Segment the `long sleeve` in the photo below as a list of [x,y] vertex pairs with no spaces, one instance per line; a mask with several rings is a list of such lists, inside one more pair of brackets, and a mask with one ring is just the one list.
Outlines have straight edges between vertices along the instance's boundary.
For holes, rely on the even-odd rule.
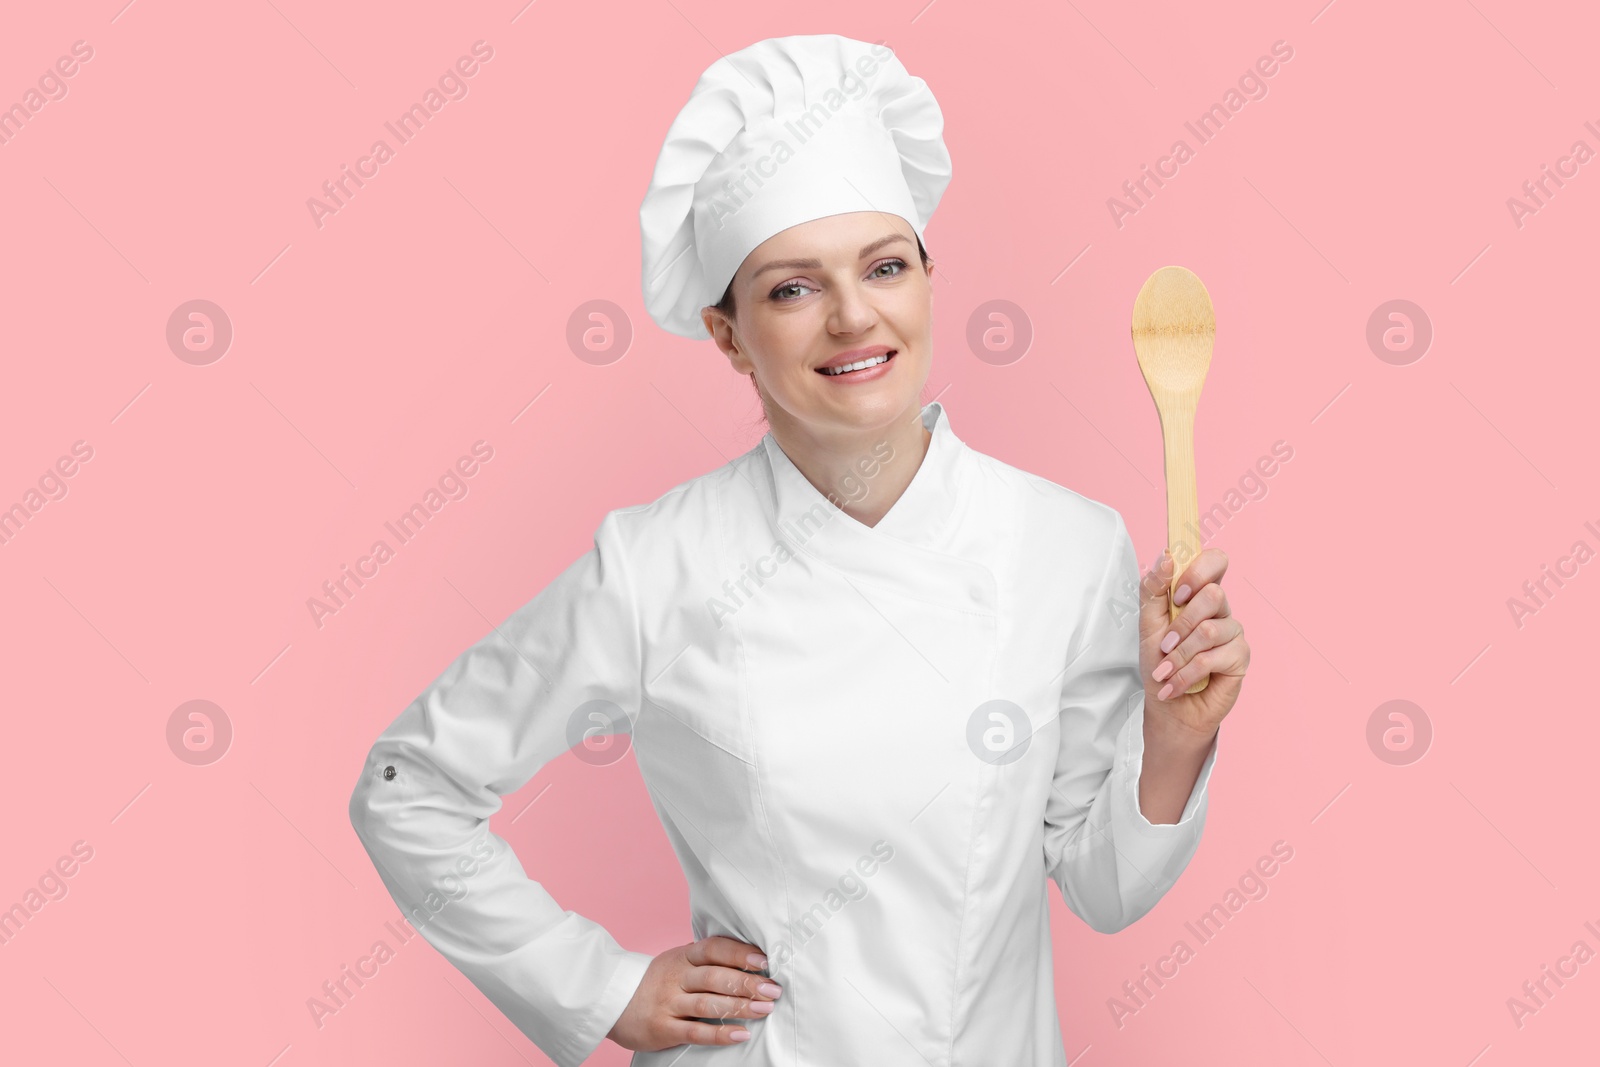
[[1131,612],[1122,591],[1138,589],[1139,567],[1135,549],[1120,514],[1113,512],[1116,522],[1107,564],[1083,629],[1069,651],[1060,702],[1061,743],[1045,816],[1045,859],[1050,877],[1058,884],[1068,907],[1096,931],[1112,934],[1146,914],[1175,883],[1198,848],[1207,809],[1207,789],[1219,743],[1214,740],[1177,824],[1150,824],[1138,806],[1138,787],[1144,751],[1144,689],[1140,675],[1137,603]]
[[372,747],[348,806],[352,823],[389,892],[422,935],[560,1067],[576,1067],[598,1046],[634,994],[653,956],[624,950],[602,925],[561,907],[541,885],[529,878],[508,843],[489,829],[489,818],[546,763],[570,747],[570,731],[590,720],[578,710],[589,701],[608,701],[631,720],[641,704],[641,657],[637,607],[613,512],[599,526],[592,549],[556,577],[539,594],[458,657],[384,730]]

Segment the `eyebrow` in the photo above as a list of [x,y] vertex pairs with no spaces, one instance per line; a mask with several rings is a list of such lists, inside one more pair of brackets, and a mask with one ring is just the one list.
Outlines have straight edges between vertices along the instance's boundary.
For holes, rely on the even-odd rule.
[[[822,263],[816,259],[789,259],[768,262],[751,275],[752,280],[765,272],[776,269],[821,269]],[[910,243],[902,234],[894,233],[879,239],[863,247],[858,254],[858,258],[864,258],[881,248],[896,241]]]

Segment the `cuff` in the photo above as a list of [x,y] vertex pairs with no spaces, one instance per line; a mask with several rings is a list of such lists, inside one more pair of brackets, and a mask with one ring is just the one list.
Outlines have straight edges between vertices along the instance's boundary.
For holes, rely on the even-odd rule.
[[1157,840],[1197,835],[1203,823],[1208,800],[1208,786],[1220,743],[1220,728],[1200,769],[1195,784],[1177,823],[1151,824],[1139,807],[1138,796],[1144,751],[1144,695],[1142,690],[1134,697],[1134,707],[1124,724],[1118,742],[1117,770],[1120,778],[1116,808],[1119,815],[1142,836]]
[[580,1018],[566,1042],[551,1056],[559,1067],[580,1067],[604,1040],[634,995],[654,957],[647,953],[625,952],[600,996]]

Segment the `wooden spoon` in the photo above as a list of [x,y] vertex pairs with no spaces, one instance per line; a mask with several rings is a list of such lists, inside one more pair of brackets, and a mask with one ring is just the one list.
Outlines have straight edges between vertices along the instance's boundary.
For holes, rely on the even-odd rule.
[[[1132,321],[1132,337],[1139,365],[1158,411],[1163,432],[1167,496],[1168,550],[1174,561],[1172,580],[1174,591],[1184,569],[1201,550],[1193,444],[1194,419],[1203,382],[1210,363],[1215,335],[1215,317],[1209,294],[1197,276],[1182,266],[1165,266],[1150,275],[1135,298]],[[1205,689],[1208,679],[1202,678],[1186,692],[1195,693]],[[1170,614],[1174,619],[1182,608],[1173,603]]]

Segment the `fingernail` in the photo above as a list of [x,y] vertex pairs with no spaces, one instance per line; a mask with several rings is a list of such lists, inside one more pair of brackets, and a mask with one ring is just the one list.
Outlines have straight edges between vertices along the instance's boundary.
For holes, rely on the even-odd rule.
[[1162,641],[1160,646],[1162,653],[1170,653],[1178,642],[1179,636],[1176,630],[1171,630]]
[[758,953],[752,953],[747,958],[747,964],[754,969],[762,969],[766,967],[768,961],[766,956]]
[[762,995],[770,997],[776,997],[782,993],[781,987],[773,983],[767,982],[760,984],[757,988]]
[[1164,700],[1168,698],[1173,689],[1172,683],[1169,683],[1158,692],[1158,699]]
[[768,1001],[752,1001],[749,1008],[754,1012],[765,1015],[772,1012],[775,1008],[775,1003]]
[[1171,674],[1174,669],[1173,664],[1169,661],[1165,661],[1158,666],[1153,672],[1152,676],[1153,680],[1159,682]]
[[1182,605],[1188,598],[1191,592],[1191,588],[1187,583],[1179,586],[1174,595],[1173,602],[1178,605]]
[[733,1032],[730,1037],[731,1042],[741,1042],[749,1040],[752,1034],[747,1030],[739,1030]]

